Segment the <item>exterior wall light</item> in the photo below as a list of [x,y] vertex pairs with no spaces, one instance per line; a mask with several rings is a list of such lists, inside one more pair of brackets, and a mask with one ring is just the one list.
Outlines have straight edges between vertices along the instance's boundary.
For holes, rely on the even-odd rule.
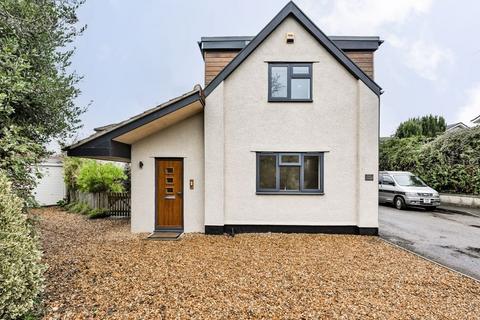
[[294,42],[294,37],[295,39],[294,33],[290,32],[286,34],[286,43],[289,44],[293,44]]

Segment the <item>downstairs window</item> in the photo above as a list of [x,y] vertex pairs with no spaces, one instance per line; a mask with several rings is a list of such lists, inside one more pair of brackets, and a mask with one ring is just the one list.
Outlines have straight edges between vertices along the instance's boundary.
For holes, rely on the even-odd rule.
[[279,153],[257,152],[257,169],[256,188],[257,194],[319,194],[323,193],[323,172],[324,158],[323,153]]

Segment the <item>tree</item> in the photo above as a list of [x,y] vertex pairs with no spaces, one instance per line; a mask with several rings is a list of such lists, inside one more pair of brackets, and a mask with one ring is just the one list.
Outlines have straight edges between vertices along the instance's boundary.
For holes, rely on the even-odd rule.
[[446,128],[446,123],[444,117],[438,116],[429,115],[418,118],[412,118],[405,121],[400,124],[396,131],[395,136],[397,138],[405,138],[417,136],[421,136],[433,138],[440,134],[445,132]]
[[[80,77],[73,71],[69,70],[71,57],[74,52],[71,42],[84,31],[84,27],[78,27],[76,11],[84,0],[31,0],[27,1],[13,0],[1,0],[0,5],[0,158],[0,169],[5,169],[7,174],[12,181],[15,191],[25,199],[35,184],[35,175],[31,174],[31,168],[48,155],[46,144],[53,139],[63,140],[71,135],[79,126],[79,115],[86,110],[73,102],[80,92],[77,86]],[[19,158],[28,153],[27,157]]]

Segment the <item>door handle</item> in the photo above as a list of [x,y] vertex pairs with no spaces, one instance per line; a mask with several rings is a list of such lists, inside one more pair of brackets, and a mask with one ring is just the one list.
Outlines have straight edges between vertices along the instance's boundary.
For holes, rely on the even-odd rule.
[[183,192],[177,192],[177,195],[183,195]]

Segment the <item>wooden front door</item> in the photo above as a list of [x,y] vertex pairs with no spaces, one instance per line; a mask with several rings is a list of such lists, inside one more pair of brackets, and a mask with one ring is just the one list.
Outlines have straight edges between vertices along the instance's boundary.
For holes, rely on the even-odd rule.
[[183,159],[156,159],[156,220],[156,229],[183,229]]

